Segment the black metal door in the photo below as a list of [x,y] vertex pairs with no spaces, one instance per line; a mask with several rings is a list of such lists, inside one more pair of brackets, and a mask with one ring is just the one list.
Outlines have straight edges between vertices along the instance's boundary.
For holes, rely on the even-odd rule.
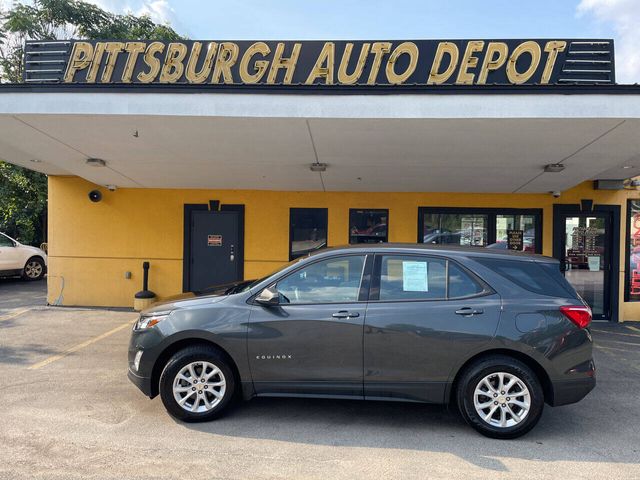
[[190,276],[189,290],[197,292],[212,286],[240,280],[240,269],[239,252],[242,247],[239,243],[239,212],[223,211],[216,212],[208,211],[196,211],[192,213],[191,224],[190,257]]

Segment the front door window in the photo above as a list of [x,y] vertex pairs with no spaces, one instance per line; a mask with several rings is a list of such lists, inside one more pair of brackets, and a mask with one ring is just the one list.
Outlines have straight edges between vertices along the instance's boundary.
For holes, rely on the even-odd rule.
[[318,262],[301,269],[287,277],[277,283],[277,288],[283,302],[289,304],[298,304],[303,303],[310,304],[348,302],[357,302],[359,294],[365,256],[342,256],[341,257]]
[[609,264],[608,237],[609,233],[607,217],[603,215],[577,215],[565,217],[564,224],[564,249],[563,247],[565,277],[592,309],[594,318],[605,318],[609,312],[608,278]]

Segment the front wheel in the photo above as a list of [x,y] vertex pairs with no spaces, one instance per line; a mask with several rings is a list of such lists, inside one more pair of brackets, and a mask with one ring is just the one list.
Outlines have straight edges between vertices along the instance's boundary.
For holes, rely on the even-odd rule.
[[507,356],[492,356],[471,365],[462,375],[457,392],[457,402],[462,415],[468,424],[484,435],[492,438],[509,439],[524,435],[536,425],[542,414],[544,403],[544,394],[540,383],[534,372],[522,362]]
[[33,257],[28,260],[25,265],[23,271],[22,275],[23,279],[33,281],[42,279],[45,273],[45,265],[42,259],[37,257]]
[[160,378],[160,395],[163,403],[168,412],[177,419],[187,422],[200,422],[212,420],[222,415],[233,399],[235,390],[235,378],[228,361],[221,353],[214,349],[202,346],[189,347],[174,354],[168,362]]

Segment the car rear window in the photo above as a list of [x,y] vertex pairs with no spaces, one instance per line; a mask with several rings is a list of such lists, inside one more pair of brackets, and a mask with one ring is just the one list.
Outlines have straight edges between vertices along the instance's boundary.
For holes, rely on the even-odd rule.
[[[548,264],[529,261],[506,260],[491,258],[476,258],[475,260],[479,263],[499,274],[512,282],[522,288],[537,294],[556,297],[565,297],[568,295],[575,297],[574,291],[562,276],[557,265],[553,262]],[[553,271],[553,267],[557,268],[557,274]]]

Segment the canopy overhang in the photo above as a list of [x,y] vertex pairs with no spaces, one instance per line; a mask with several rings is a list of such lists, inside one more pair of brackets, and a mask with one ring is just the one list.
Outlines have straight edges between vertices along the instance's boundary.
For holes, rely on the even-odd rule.
[[[611,95],[606,93],[584,95],[538,94],[466,94],[432,95],[410,94],[363,95],[247,93],[89,92],[2,91],[0,86],[0,159],[53,175],[76,175],[100,185],[143,188],[265,189],[270,190],[507,192],[540,193],[565,190],[589,179],[625,179],[640,175],[640,94]],[[566,168],[560,173],[544,173],[544,166],[561,162]],[[106,167],[88,166],[87,158],[103,158]],[[311,172],[310,165],[317,162],[328,164],[325,172]]]

